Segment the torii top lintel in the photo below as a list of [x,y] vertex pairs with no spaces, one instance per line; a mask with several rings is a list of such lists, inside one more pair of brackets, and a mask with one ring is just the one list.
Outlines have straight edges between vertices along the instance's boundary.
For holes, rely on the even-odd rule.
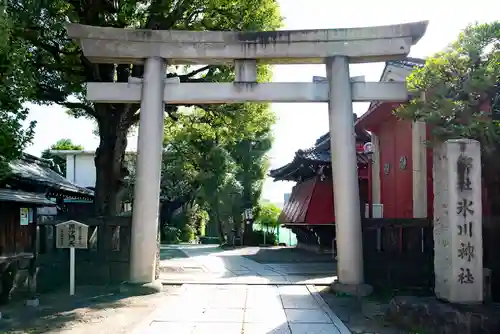
[[370,27],[315,30],[302,30],[255,32],[148,30],[87,26],[76,24],[67,24],[68,37],[79,40],[85,56],[91,61],[98,63],[142,63],[146,58],[159,57],[167,59],[169,64],[215,64],[230,63],[237,59],[257,59],[261,62],[279,64],[324,63],[325,58],[337,56],[348,56],[353,63],[376,62],[403,58],[409,53],[411,46],[417,43],[427,30],[428,20],[415,23]]

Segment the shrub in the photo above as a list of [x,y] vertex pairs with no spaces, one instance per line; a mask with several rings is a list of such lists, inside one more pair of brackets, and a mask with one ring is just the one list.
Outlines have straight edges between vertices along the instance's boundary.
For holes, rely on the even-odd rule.
[[265,232],[261,230],[255,230],[246,238],[249,238],[249,240],[244,240],[245,244],[246,244],[250,246],[256,246],[260,245],[264,243],[264,232],[266,237],[265,239],[266,245],[277,245],[277,237],[275,233],[271,232]]
[[176,244],[180,243],[181,239],[181,235],[182,233],[180,229],[172,226],[166,225],[163,229],[163,242],[169,244]]
[[180,231],[180,240],[183,242],[190,242],[195,239],[195,232],[194,228],[187,224],[183,226]]
[[200,236],[199,239],[201,244],[220,244],[219,239],[218,237],[214,237]]

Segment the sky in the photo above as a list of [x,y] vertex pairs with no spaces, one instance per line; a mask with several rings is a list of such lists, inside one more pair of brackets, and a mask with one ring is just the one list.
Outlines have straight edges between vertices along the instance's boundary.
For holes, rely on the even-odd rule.
[[[343,28],[384,25],[413,22],[424,20],[430,21],[426,34],[412,50],[409,56],[423,58],[441,50],[457,37],[461,29],[470,23],[498,20],[498,0],[474,0],[473,5],[465,6],[455,2],[434,0],[420,0],[417,5],[411,3],[392,0],[360,0],[344,1],[322,0],[278,0],[285,23],[283,29],[322,29]],[[311,147],[317,138],[328,132],[328,109],[326,103],[295,103],[272,104],[271,109],[276,113],[278,120],[274,127],[275,142],[269,154],[271,159],[271,169],[281,167],[292,160],[297,150]],[[67,138],[78,144],[83,145],[86,150],[96,150],[99,140],[93,133],[95,125],[91,120],[75,119],[65,114],[64,109],[58,106],[41,106],[29,105],[30,113],[28,121],[37,120],[37,125],[34,143],[25,150],[31,154],[37,155],[61,138]],[[313,76],[326,76],[325,69],[323,65],[284,65],[274,67],[274,82],[310,82]],[[294,182],[274,182],[269,177],[265,183],[263,193],[264,198],[273,202],[283,202],[284,194],[291,191]],[[351,76],[365,75],[366,81],[378,81],[385,64],[377,63],[364,64],[350,65]],[[360,116],[366,111],[368,103],[353,103],[354,111]],[[133,135],[129,138],[127,150],[135,150],[137,145],[137,137]]]

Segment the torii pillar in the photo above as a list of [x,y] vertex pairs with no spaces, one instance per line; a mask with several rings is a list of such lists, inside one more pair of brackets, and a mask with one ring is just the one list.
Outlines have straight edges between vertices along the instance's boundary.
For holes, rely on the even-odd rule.
[[156,238],[152,241],[150,236],[157,236],[159,224],[159,202],[163,145],[164,123],[164,103],[163,99],[164,81],[166,74],[165,60],[159,57],[152,57],[145,60],[144,79],[142,85],[142,92],[138,138],[136,176],[136,182],[134,188],[131,248],[130,259],[130,281],[143,284],[153,282],[156,277],[156,259],[158,248]]

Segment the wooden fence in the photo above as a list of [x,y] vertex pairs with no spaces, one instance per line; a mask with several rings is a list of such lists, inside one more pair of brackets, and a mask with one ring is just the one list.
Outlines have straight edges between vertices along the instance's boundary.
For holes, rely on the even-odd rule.
[[[131,217],[102,217],[96,218],[79,219],[79,221],[89,226],[88,239],[88,249],[76,249],[76,271],[75,278],[77,284],[113,284],[120,283],[128,279],[130,253]],[[55,225],[72,217],[58,217],[58,221],[46,221],[38,224],[36,265],[37,269],[36,279],[38,291],[46,291],[62,285],[68,284],[69,266],[69,249],[57,249],[55,245]]]
[[365,281],[376,289],[411,290],[418,289],[424,292],[432,292],[434,281],[434,258],[433,229],[431,220],[425,219],[362,219]]

